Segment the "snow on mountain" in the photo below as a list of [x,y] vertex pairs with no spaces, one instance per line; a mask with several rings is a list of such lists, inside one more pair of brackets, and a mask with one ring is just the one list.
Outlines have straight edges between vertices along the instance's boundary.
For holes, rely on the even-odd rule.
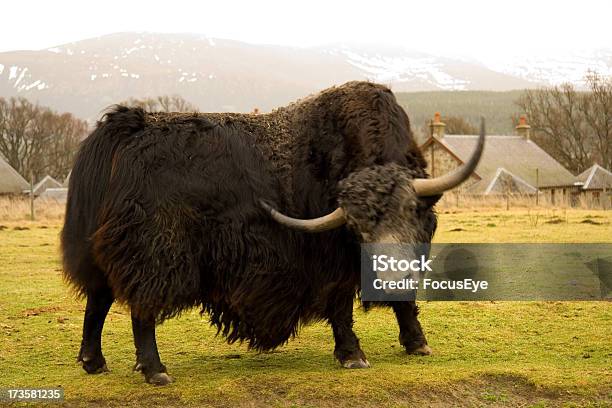
[[347,58],[347,62],[362,71],[372,81],[383,83],[409,83],[416,80],[422,80],[433,88],[444,90],[466,90],[471,81],[455,77],[444,71],[444,63],[432,55],[386,55],[378,53],[370,54],[347,49],[338,51]]
[[[36,90],[42,90],[48,87],[46,83],[40,79],[35,78],[29,71],[28,67],[16,65],[8,66],[7,79],[7,85],[11,86],[16,92],[28,91],[33,89]],[[0,77],[4,71],[4,65],[0,63]]]
[[238,41],[219,39],[193,34],[118,33],[61,45],[38,51],[20,51],[0,53],[0,96],[23,96],[63,111],[69,111],[87,119],[94,119],[109,105],[134,97],[180,94],[204,111],[249,111],[256,107],[265,111],[330,86],[352,80],[371,80],[389,85],[395,91],[460,90],[500,90],[519,89],[569,81],[580,84],[586,71],[591,68],[603,74],[612,74],[612,52],[605,51],[558,56],[545,56],[526,58],[508,57],[502,60],[484,62],[422,53],[402,48],[355,45],[334,45],[310,48],[250,44]]
[[513,56],[509,55],[494,62],[485,63],[490,69],[526,79],[531,82],[543,83],[549,85],[557,85],[568,82],[580,87],[584,85],[584,79],[589,71],[595,71],[602,75],[612,76],[612,50],[601,49],[593,51],[569,52],[558,54],[544,54],[537,56]]

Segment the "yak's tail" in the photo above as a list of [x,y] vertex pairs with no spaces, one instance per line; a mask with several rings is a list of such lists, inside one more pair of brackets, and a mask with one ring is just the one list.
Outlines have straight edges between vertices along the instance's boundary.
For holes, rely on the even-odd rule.
[[96,128],[82,143],[76,157],[75,163],[70,177],[64,225],[61,235],[64,277],[77,291],[80,295],[85,295],[87,291],[106,286],[105,274],[97,268],[93,258],[91,237],[98,227],[98,216],[110,182],[114,156],[121,142],[145,128],[145,112],[139,108],[129,108],[122,106],[114,106],[104,114],[103,118],[97,123]]

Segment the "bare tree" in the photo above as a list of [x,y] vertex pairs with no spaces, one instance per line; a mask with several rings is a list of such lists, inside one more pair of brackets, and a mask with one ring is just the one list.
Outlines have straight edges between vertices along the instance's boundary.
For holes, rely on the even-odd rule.
[[[462,117],[454,116],[447,116],[440,119],[445,125],[445,133],[453,135],[475,135],[479,133],[478,129]],[[431,126],[431,121],[427,121],[422,127],[419,133],[422,135],[428,135],[425,139],[431,135],[430,124]]]
[[592,141],[594,148],[592,153],[593,159],[608,169],[612,169],[612,77],[605,78],[594,72],[590,72],[586,77],[586,81],[590,90],[590,96],[581,99],[579,109],[583,114],[592,134]]
[[446,134],[465,135],[475,135],[479,133],[478,129],[463,118],[455,116],[451,116],[447,117],[444,117],[440,120],[446,125],[445,130]]
[[62,178],[66,176],[70,169],[80,141],[85,135],[87,131],[87,123],[74,117],[71,113],[58,114],[48,108],[33,104],[24,98],[12,98],[8,100],[0,98],[0,155],[4,157],[10,165],[26,178],[30,179],[30,173],[37,180],[49,174],[57,178]]
[[194,105],[178,95],[165,95],[152,98],[130,98],[127,100],[120,103],[121,105],[139,107],[147,111],[179,112],[195,112],[198,110]]
[[612,111],[612,78],[605,79],[595,73],[591,73],[585,78],[590,91],[584,92],[576,90],[574,86],[569,84],[535,90],[526,90],[516,103],[526,113],[533,132],[533,139],[545,150],[572,172],[579,173],[595,162],[599,162],[607,168],[611,167]]

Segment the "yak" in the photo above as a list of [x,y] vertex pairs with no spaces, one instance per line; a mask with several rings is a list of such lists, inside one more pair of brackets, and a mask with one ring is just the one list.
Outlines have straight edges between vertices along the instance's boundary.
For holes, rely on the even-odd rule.
[[[411,132],[409,118],[387,86],[358,81],[334,87],[265,114],[178,113],[148,112],[136,107],[114,106],[106,112],[91,134],[81,143],[70,178],[65,221],[61,235],[64,275],[77,294],[87,299],[78,361],[88,374],[108,371],[100,340],[106,315],[115,300],[130,308],[136,355],[136,368],[149,384],[162,385],[173,382],[160,358],[155,337],[156,324],[197,306],[229,343],[245,341],[250,349],[265,351],[279,347],[295,336],[302,325],[319,320],[330,324],[335,342],[334,355],[343,368],[366,368],[370,365],[353,330],[353,306],[360,293],[360,244],[381,242],[430,243],[437,224],[434,206],[443,192],[464,182],[476,167],[484,145],[484,120],[477,146],[470,159],[452,173],[429,179],[424,159]],[[431,353],[417,316],[415,301],[383,303],[394,311],[399,327],[399,341],[408,353],[427,355]],[[363,301],[365,309],[374,305]]]

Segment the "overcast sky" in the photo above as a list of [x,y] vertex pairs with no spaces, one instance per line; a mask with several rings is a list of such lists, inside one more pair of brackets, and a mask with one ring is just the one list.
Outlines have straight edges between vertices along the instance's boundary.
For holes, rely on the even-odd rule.
[[387,0],[349,1],[316,0],[294,1],[188,1],[184,0],[156,1],[100,0],[95,2],[58,0],[50,1],[19,0],[0,2],[0,51],[46,48],[72,41],[122,31],[189,32],[256,43],[308,46],[342,42],[402,45],[410,49],[486,58],[509,54],[530,55],[542,52],[577,51],[603,47],[612,49],[612,29],[610,25],[612,0],[551,1],[539,0],[457,1],[391,1]]

